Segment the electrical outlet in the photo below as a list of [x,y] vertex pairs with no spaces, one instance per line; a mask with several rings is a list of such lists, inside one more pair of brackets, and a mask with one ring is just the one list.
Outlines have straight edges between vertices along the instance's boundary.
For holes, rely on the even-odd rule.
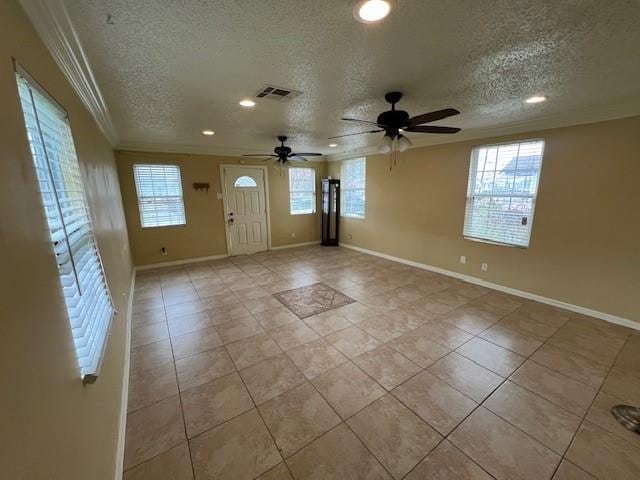
[[162,256],[166,256],[167,254],[167,249],[164,247],[162,247],[161,250],[161,254]]
[[348,239],[352,239],[352,234],[348,234],[347,238],[348,236]]
[[486,263],[482,263],[481,265],[481,269],[484,273],[485,272],[488,270],[488,264]]
[[466,256],[462,255],[461,257],[460,255],[460,263],[462,264],[466,264]]
[[294,238],[296,237],[296,233],[295,232],[291,232],[291,237]]

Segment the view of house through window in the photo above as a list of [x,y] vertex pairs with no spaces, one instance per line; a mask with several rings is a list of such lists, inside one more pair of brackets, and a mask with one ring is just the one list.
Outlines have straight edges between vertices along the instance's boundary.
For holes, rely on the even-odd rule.
[[295,168],[291,167],[289,171],[290,210],[291,215],[304,214],[308,214],[315,213],[316,207],[316,193],[315,170],[312,168]]
[[141,224],[142,228],[182,225],[186,224],[180,170],[178,166],[157,164],[137,164],[133,166]]
[[464,228],[464,236],[468,238],[522,247],[527,247],[529,243],[542,162],[544,145],[543,140],[532,140],[515,143],[480,146],[472,150]]
[[343,162],[341,168],[341,215],[345,217],[361,218],[365,218],[366,168],[366,158],[360,158],[358,159],[348,160]]

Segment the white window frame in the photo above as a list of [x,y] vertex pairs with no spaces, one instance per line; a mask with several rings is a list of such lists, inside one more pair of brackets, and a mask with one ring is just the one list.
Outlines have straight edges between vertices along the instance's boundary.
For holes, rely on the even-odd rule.
[[[366,215],[366,157],[361,157],[343,161],[341,165],[341,173],[340,175],[341,183],[340,187],[341,191],[341,210],[340,215],[345,218],[364,219]],[[363,167],[362,181],[362,185],[356,186],[351,185],[346,173],[348,165],[354,162],[362,162]],[[345,211],[347,204],[347,198],[353,191],[362,191],[363,203],[363,208],[362,213],[350,213]]]
[[81,379],[85,384],[94,383],[97,379],[101,368],[113,318],[116,313],[107,282],[91,219],[91,214],[84,186],[84,180],[75,148],[73,136],[66,110],[16,63],[15,69],[22,112],[46,221],[50,234],[52,253],[58,266],[61,295],[64,300],[73,340]]
[[[140,225],[142,229],[177,227],[186,225],[186,214],[184,204],[181,171],[179,165],[152,163],[134,163],[133,167],[133,173],[138,205]],[[179,191],[178,195],[159,194],[151,195],[145,195],[142,191],[142,187],[140,183],[144,169],[165,169],[165,171],[173,170],[172,175],[177,174],[177,186]],[[169,204],[173,204],[173,206],[179,210],[178,214],[175,218],[170,215],[169,219],[161,222],[158,217],[157,207],[165,207]],[[156,211],[156,222],[151,222],[149,217],[145,222],[145,214],[149,213],[149,209]],[[164,190],[169,188],[164,184]],[[162,187],[161,181],[157,184]],[[165,174],[165,183],[166,185],[166,172]],[[159,177],[154,180],[160,180]]]
[[[289,185],[289,191],[290,215],[307,215],[316,213],[316,184],[315,169],[308,167],[291,167],[288,169]],[[311,190],[293,190],[291,170],[303,170],[311,172]],[[295,211],[293,201],[292,193],[305,194],[311,195],[312,203],[312,207],[311,211],[306,210],[300,211]]]
[[[520,248],[529,248],[530,240],[533,226],[536,202],[539,188],[544,157],[545,141],[540,138],[522,140],[474,146],[471,153],[463,234],[464,238],[469,240],[496,245]],[[517,175],[514,174],[514,183],[510,192],[504,193],[495,192],[496,180],[496,175],[502,172],[497,167],[493,170],[492,191],[480,193],[476,191],[476,186],[480,151],[484,149],[507,147],[518,147],[516,159],[520,158],[521,145],[538,142],[542,144],[540,152],[540,161],[535,180],[535,188],[533,192],[520,192],[514,189]],[[474,213],[474,206],[476,201],[487,198],[520,199],[526,199],[531,201],[531,211],[526,217],[526,238],[520,242],[507,240],[488,233],[482,235],[474,234],[471,224]],[[496,153],[496,158],[499,154],[499,149]],[[517,172],[517,164],[514,172]],[[514,215],[509,213],[505,215]]]

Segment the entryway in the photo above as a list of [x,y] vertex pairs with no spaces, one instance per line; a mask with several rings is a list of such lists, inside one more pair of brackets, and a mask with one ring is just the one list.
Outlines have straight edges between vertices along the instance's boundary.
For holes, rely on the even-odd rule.
[[226,165],[220,165],[221,173],[227,245],[228,254],[232,256],[255,253],[270,248],[267,185],[267,168],[262,166]]

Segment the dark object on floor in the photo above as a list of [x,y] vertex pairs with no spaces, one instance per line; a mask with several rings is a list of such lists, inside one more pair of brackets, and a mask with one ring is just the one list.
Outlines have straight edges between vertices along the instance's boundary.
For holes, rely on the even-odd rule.
[[640,435],[640,408],[627,405],[617,405],[612,408],[611,413],[618,422],[626,428]]

